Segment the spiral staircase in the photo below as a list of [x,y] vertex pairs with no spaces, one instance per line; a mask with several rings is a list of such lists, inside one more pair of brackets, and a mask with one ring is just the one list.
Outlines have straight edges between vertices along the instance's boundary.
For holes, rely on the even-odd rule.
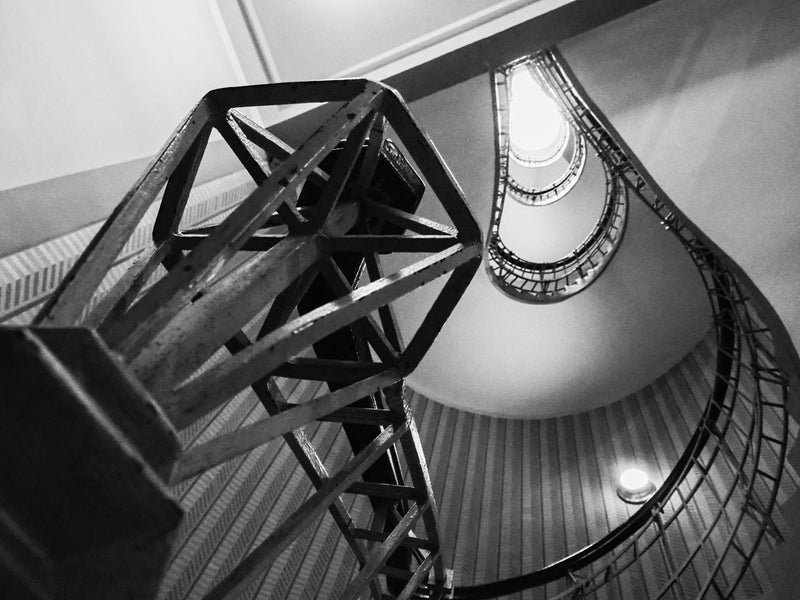
[[[799,585],[793,563],[800,554],[800,535],[785,524],[800,523],[800,494],[776,506],[785,462],[800,468],[800,448],[787,446],[792,419],[800,421],[796,395],[799,366],[780,320],[741,270],[678,210],[582,91],[557,53],[543,52],[534,59],[551,90],[570,109],[574,125],[601,155],[609,175],[609,198],[643,202],[677,238],[702,276],[712,310],[717,353],[712,393],[688,445],[657,491],[621,526],[561,560],[520,576],[458,587],[442,553],[437,506],[415,422],[404,396],[403,379],[420,362],[477,270],[483,250],[496,280],[516,295],[578,293],[614,254],[606,243],[620,225],[610,216],[567,266],[516,264],[494,234],[485,245],[457,184],[401,100],[391,89],[361,79],[216,89],[199,102],[110,217],[30,325],[0,328],[3,390],[0,474],[9,483],[0,494],[0,575],[9,598],[154,598],[183,510],[168,487],[212,469],[274,439],[283,438],[316,490],[204,596],[215,599],[240,597],[300,534],[328,511],[359,565],[342,598],[492,598],[556,583],[554,598],[613,597],[612,584],[636,576],[630,566],[649,560],[656,583],[651,598],[740,598],[755,590],[766,599],[790,598]],[[184,219],[190,191],[212,129],[226,141],[256,184],[253,193],[214,222],[192,227]],[[329,101],[340,106],[302,146],[292,148],[240,112],[251,106]],[[266,417],[185,449],[175,433],[203,419],[246,387],[257,395]],[[438,277],[448,278],[413,337],[404,345],[392,315],[392,303]],[[302,428],[317,420],[341,425],[353,454],[331,473]],[[141,222],[152,222],[150,250],[121,277],[109,278],[116,260]],[[301,403],[288,402],[275,382],[277,376],[325,385],[322,393]],[[451,222],[444,225],[415,215],[425,181]],[[369,528],[357,527],[342,498],[346,493],[366,498],[372,514]],[[385,274],[380,255],[407,252],[412,264]],[[714,496],[697,520],[698,498]],[[774,589],[757,574],[764,568],[773,575]],[[389,126],[407,154],[384,136]],[[723,488],[711,476],[726,472]]]

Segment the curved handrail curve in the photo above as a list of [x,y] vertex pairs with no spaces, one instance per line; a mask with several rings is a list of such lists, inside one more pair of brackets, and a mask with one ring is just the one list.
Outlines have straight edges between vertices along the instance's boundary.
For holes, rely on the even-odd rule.
[[540,188],[526,186],[520,183],[510,174],[507,179],[507,186],[509,195],[520,203],[532,206],[545,206],[553,203],[568,194],[577,183],[583,171],[586,161],[586,141],[574,127],[570,127],[570,134],[574,141],[574,149],[568,165],[563,174],[549,185]]
[[[572,554],[533,572],[495,582],[457,588],[453,600],[477,600],[493,598],[544,585],[569,576],[606,555],[629,539],[632,533],[638,531],[650,521],[654,509],[663,504],[681,482],[692,462],[704,447],[710,435],[709,425],[716,423],[728,388],[727,377],[717,376],[712,394],[713,400],[708,403],[701,421],[676,465],[656,492],[625,522],[597,541]],[[720,314],[721,323],[719,343],[731,353],[718,353],[716,373],[730,373],[732,364],[731,356],[735,346],[735,329],[728,298],[723,296],[721,304],[728,305]],[[727,276],[723,270],[717,276],[722,280]]]
[[[628,211],[628,192],[613,161],[608,159],[606,139],[591,129],[594,124],[581,118],[585,108],[578,97],[564,97],[545,79],[541,67],[531,58],[525,58],[499,70],[492,70],[493,105],[495,130],[495,196],[484,251],[486,271],[490,279],[500,291],[519,301],[536,304],[553,303],[565,300],[590,286],[600,275],[610,262],[624,238]],[[591,231],[575,249],[565,256],[553,261],[539,262],[523,259],[503,242],[500,232],[500,226],[505,203],[509,197],[534,207],[549,204],[569,193],[578,181],[585,165],[587,146],[591,146],[601,160],[605,177],[605,195],[601,214]],[[565,173],[555,182],[541,189],[528,188],[515,181],[510,170],[510,141],[507,90],[508,72],[522,64],[527,64],[532,76],[541,83],[543,88],[558,100],[575,141],[575,149]]]

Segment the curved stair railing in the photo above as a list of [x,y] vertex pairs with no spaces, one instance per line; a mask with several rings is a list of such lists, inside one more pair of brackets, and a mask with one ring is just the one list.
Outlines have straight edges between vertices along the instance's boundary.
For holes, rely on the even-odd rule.
[[[491,280],[501,291],[518,300],[530,303],[551,303],[564,300],[585,289],[595,281],[610,262],[624,237],[628,210],[628,191],[618,174],[606,159],[610,143],[602,128],[593,120],[579,96],[566,96],[547,79],[539,61],[533,56],[492,71],[495,135],[495,195],[485,249],[485,267]],[[504,205],[509,197],[534,207],[551,203],[569,193],[577,183],[585,165],[587,141],[603,163],[605,178],[605,198],[600,217],[584,240],[569,254],[555,261],[537,262],[523,259],[503,242],[500,231]],[[539,189],[522,186],[509,174],[510,148],[508,84],[509,72],[521,64],[527,65],[533,77],[558,100],[575,138],[575,150],[565,173],[549,186]]]
[[[583,549],[538,570],[523,575],[480,585],[456,587],[453,598],[461,600],[497,597],[558,582],[562,589],[548,598],[590,598],[604,588],[618,585],[633,591],[633,596],[651,599],[732,598],[742,584],[750,593],[762,591],[753,575],[753,561],[763,539],[776,544],[782,537],[772,517],[782,475],[788,430],[787,401],[790,372],[797,371],[791,358],[776,356],[776,346],[786,347],[787,334],[769,307],[737,267],[679,212],[613,133],[608,123],[600,120],[596,107],[587,108],[582,118],[592,123],[592,129],[603,133],[606,156],[620,182],[659,217],[663,226],[674,234],[692,258],[702,278],[711,304],[717,347],[716,371],[711,395],[693,435],[681,457],[653,496],[625,523]],[[553,88],[573,103],[587,102],[562,60],[554,51],[544,51],[534,57]]]
[[507,71],[494,72],[495,81],[494,86],[496,106],[501,107],[495,111],[496,125],[500,132],[495,138],[499,139],[502,154],[498,161],[501,166],[500,173],[507,190],[509,196],[520,203],[532,206],[544,206],[554,203],[568,194],[578,182],[585,166],[586,160],[586,144],[585,139],[578,130],[570,125],[570,135],[574,141],[574,148],[568,164],[563,174],[548,185],[541,187],[525,186],[508,173],[508,149],[507,142],[509,138],[508,125],[508,102],[505,96],[507,92],[507,84],[501,83],[503,77],[508,78]]

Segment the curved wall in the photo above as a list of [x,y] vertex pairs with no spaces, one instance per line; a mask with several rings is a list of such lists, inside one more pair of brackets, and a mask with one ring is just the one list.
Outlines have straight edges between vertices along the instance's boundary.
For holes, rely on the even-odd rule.
[[[487,417],[441,405],[409,390],[438,504],[446,551],[460,585],[523,573],[557,559],[602,535],[631,513],[614,495],[613,483],[619,467],[630,461],[644,463],[656,478],[663,477],[686,442],[713,381],[714,357],[712,338],[708,336],[693,352],[661,378],[622,401],[591,411],[554,419],[516,420]],[[188,514],[177,532],[173,552],[159,592],[158,600],[199,598],[251,548],[276,528],[312,492],[310,483],[288,448],[276,440],[173,488]],[[307,599],[337,597],[349,581],[357,564],[328,514],[307,530],[242,598]],[[68,262],[74,258],[66,250],[83,242],[79,239],[38,247],[14,260],[0,258],[0,272],[26,272],[9,293],[0,294],[0,305],[14,309],[0,314],[0,322],[26,323],[31,314],[29,293],[59,270],[51,264],[46,271],[32,270],[30,264],[53,254]],[[248,391],[181,433],[181,441],[187,448],[264,417],[263,409]],[[340,464],[352,454],[338,426],[331,424],[307,426],[306,432],[328,467]],[[615,584],[613,599],[640,600],[647,584],[641,569]],[[299,403],[325,389],[278,380],[286,398]],[[358,526],[367,527],[371,511],[354,497],[345,495],[344,499]],[[798,485],[796,473],[788,466],[779,502],[784,502]],[[197,199],[213,208],[224,201],[210,188]],[[703,519],[705,498],[690,506],[694,518]],[[244,175],[227,182],[232,192],[249,183]],[[748,583],[749,589],[759,589],[760,569]],[[730,480],[731,474],[719,468],[712,475]],[[656,572],[657,564],[644,564],[648,576]],[[523,595],[527,598],[543,598],[541,590]],[[683,531],[689,540],[693,528]],[[797,438],[795,425],[790,445]]]
[[[1,257],[105,219],[191,107],[211,88],[241,83],[235,62],[230,59],[214,8],[216,0],[198,1],[192,0],[121,2],[96,1],[78,2],[3,0],[0,22],[0,243]],[[200,181],[207,181],[242,169],[221,142],[212,143],[207,150]]]
[[[488,582],[533,571],[577,551],[624,522],[636,509],[617,498],[615,487],[620,471],[630,465],[641,465],[659,485],[686,446],[707,403],[715,372],[716,346],[714,335],[709,333],[682,361],[649,385],[618,402],[594,410],[559,418],[539,420],[514,420],[482,416],[440,405],[414,392],[412,401],[439,506],[443,536],[452,562],[457,586]],[[714,489],[725,489],[734,473],[722,460],[711,471],[711,485],[700,489],[679,522],[682,536],[669,538],[675,560],[680,562],[717,501]],[[599,591],[597,598],[647,599],[663,581],[663,564],[646,554],[636,566],[614,580],[613,585]],[[782,503],[797,489],[799,480],[794,470],[787,468],[779,496]],[[758,563],[746,578],[745,589],[759,591],[765,574]],[[557,583],[541,589],[510,597],[538,598],[553,597],[563,587]],[[721,533],[715,532],[712,548],[726,546]],[[684,492],[698,476],[690,473]],[[794,425],[790,445],[797,433]],[[704,560],[715,560],[710,554]]]
[[[482,413],[519,418],[542,418],[587,410],[620,399],[654,380],[684,356],[709,328],[707,300],[695,268],[685,251],[642,204],[632,199],[627,231],[617,254],[599,279],[588,289],[562,303],[534,306],[514,301],[495,288],[484,273],[478,273],[421,365],[409,378],[409,384],[427,396],[445,404]],[[411,109],[438,148],[464,190],[468,202],[485,233],[488,227],[494,191],[494,134],[489,78],[486,74],[411,104]],[[397,303],[396,315],[406,335],[417,324],[438,288],[432,283]],[[421,215],[447,222],[434,201],[422,200]],[[559,210],[562,201],[546,208]],[[392,255],[386,261],[403,260]]]
[[800,102],[796,101],[800,83],[800,4],[792,0],[712,0],[708,1],[665,0],[559,44],[559,48],[584,88],[671,199],[706,235],[737,263],[772,305],[791,336],[795,349],[800,347],[800,260],[800,201]]
[[[706,345],[649,387],[620,402],[588,413],[540,421],[509,420],[484,417],[441,406],[415,393],[412,399],[418,417],[451,552],[460,583],[484,580],[556,558],[625,516],[604,484],[613,470],[610,463],[588,458],[588,449],[601,448],[610,458],[657,455],[666,461],[681,447],[709,381],[699,362],[709,360],[709,349]],[[726,248],[768,293],[798,341],[800,320],[793,317],[796,278],[794,262],[796,180],[787,166],[798,162],[792,123],[798,123],[790,67],[797,64],[794,40],[796,13],[789,2],[753,2],[754,14],[737,2],[733,11],[739,20],[724,19],[713,40],[733,39],[736,27],[752,26],[759,43],[744,39],[754,54],[736,66],[760,85],[723,87],[725,99],[737,109],[720,115],[711,110],[688,121],[701,127],[710,114],[725,123],[710,132],[732,143],[741,133],[754,133],[748,103],[755,99],[782,116],[780,129],[768,119],[760,119],[770,136],[753,138],[761,151],[778,139],[787,154],[746,174],[753,182],[734,178],[726,192],[752,192],[768,181],[777,203],[768,212],[745,204],[749,196],[733,195],[742,211],[714,224],[715,213],[693,215],[689,209],[696,198],[670,191],[677,203],[687,200],[687,212],[710,232],[720,226],[716,240],[730,242]],[[160,594],[161,598],[196,597],[257,539],[263,538],[311,489],[286,448],[275,442],[176,488],[190,514],[180,531],[172,562]],[[248,596],[287,598],[331,597],[342,589],[355,565],[327,516],[288,551]],[[182,435],[186,445],[260,417],[255,399],[244,395]],[[653,108],[651,128],[676,125],[664,116],[686,114],[688,100],[657,96],[639,106],[644,112],[623,117],[610,113],[631,144],[638,143],[636,124]],[[15,280],[3,289],[3,309],[38,292],[44,277],[34,277],[31,265],[21,260],[12,264]],[[337,464],[349,453],[330,425],[310,426],[309,433],[328,462]],[[726,73],[721,59],[718,76],[706,81],[706,70],[688,88],[713,110],[714,87],[740,77],[734,71]],[[663,185],[684,176],[648,159],[645,146],[637,149]],[[722,157],[719,173],[750,167],[738,150]],[[689,62],[704,38],[694,32],[695,45],[674,64],[651,59],[679,71],[681,60]],[[636,103],[639,84],[631,80],[620,101]],[[696,15],[684,7],[676,11],[685,17],[684,31],[690,33]],[[293,388],[283,381],[285,393],[295,399],[313,390]],[[665,140],[658,148],[676,160],[683,156]],[[727,199],[719,196],[699,198],[712,209]],[[710,54],[699,53],[710,67],[720,48],[712,45]],[[666,22],[664,13],[650,13],[651,24]],[[576,45],[564,49],[574,69]],[[633,586],[623,591],[631,600],[642,597]],[[780,187],[768,176],[780,165]],[[524,526],[515,527],[514,514],[519,506]],[[711,12],[725,8],[720,2],[704,4]],[[656,68],[651,86],[666,81]],[[782,258],[780,269],[768,268],[773,257]],[[440,131],[443,148],[455,142]],[[704,169],[717,161],[704,153]],[[358,504],[347,501],[355,514],[362,517]],[[678,138],[702,148],[702,140]],[[592,96],[601,101],[598,81]],[[647,71],[630,76],[646,79]],[[706,190],[695,181],[693,191]],[[55,278],[52,270],[47,277],[51,285]],[[739,258],[736,243],[744,243]]]
[[583,171],[573,189],[562,198],[552,204],[534,207],[523,204],[510,197],[505,200],[499,226],[500,237],[505,245],[522,259],[534,262],[556,261],[572,253],[591,233],[602,215],[605,201],[606,180],[602,161],[590,150]]

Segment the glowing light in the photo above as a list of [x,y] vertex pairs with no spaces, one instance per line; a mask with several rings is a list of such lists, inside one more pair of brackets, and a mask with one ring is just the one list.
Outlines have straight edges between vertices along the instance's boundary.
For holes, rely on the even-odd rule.
[[566,123],[556,104],[544,91],[533,78],[525,65],[516,69],[511,73],[509,119],[511,143],[520,150],[534,156],[543,152],[549,155],[559,150],[563,151],[561,140],[565,141]]
[[620,485],[625,489],[629,491],[636,491],[641,490],[648,486],[649,478],[645,472],[639,469],[633,468],[634,469],[629,469],[623,472],[620,477]]

